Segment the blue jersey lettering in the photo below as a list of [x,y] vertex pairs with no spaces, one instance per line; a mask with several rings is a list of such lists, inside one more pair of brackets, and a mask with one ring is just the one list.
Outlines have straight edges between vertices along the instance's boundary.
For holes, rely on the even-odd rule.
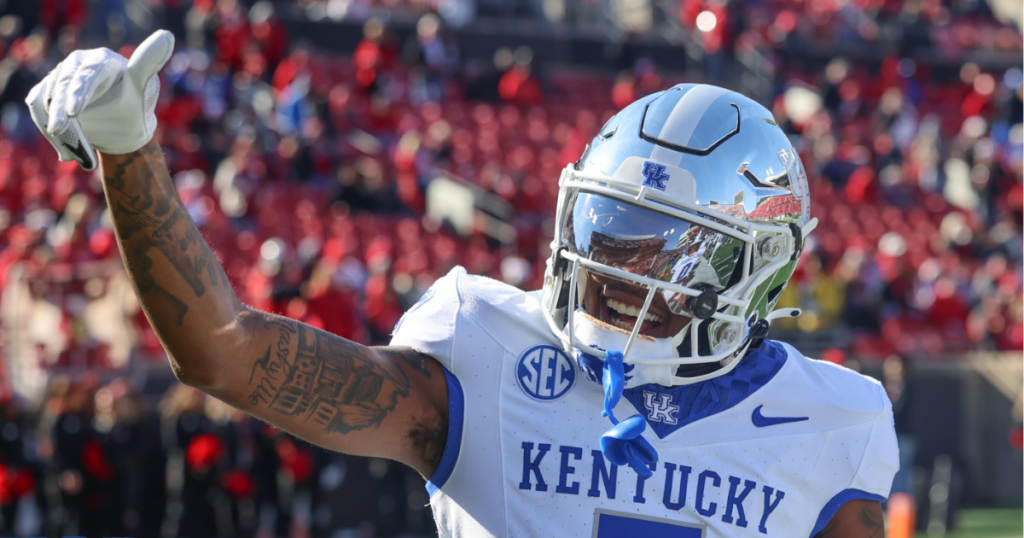
[[551,448],[551,444],[542,443],[538,445],[538,453],[537,458],[531,461],[531,455],[534,444],[531,442],[522,442],[523,454],[523,470],[522,479],[518,488],[527,490],[531,489],[530,473],[532,471],[537,480],[536,491],[547,491],[547,487],[540,470],[539,465],[544,456]]
[[582,459],[582,448],[569,446],[561,446],[559,449],[561,453],[561,462],[559,476],[559,482],[556,488],[556,492],[561,493],[577,495],[579,492],[579,482],[574,482],[570,485],[567,485],[568,476],[575,473],[575,467],[569,465],[569,458],[570,454],[577,460]]
[[617,478],[617,465],[611,464],[609,470],[605,463],[605,459],[601,450],[592,450],[593,463],[592,470],[591,486],[587,493],[588,497],[600,497],[599,479],[603,482],[605,490],[609,499],[614,499],[615,497]]
[[679,465],[680,475],[680,489],[678,501],[672,501],[673,479],[676,467],[674,463],[665,462],[664,467],[666,471],[666,475],[663,498],[663,503],[665,507],[671,510],[678,510],[685,506],[688,477],[691,471],[691,467]]
[[720,487],[721,480],[718,474],[710,470],[706,470],[700,473],[698,480],[696,503],[696,509],[702,516],[709,517],[714,515],[717,509],[717,503],[711,502],[706,509],[703,507],[706,482],[709,479],[711,479],[713,487]]

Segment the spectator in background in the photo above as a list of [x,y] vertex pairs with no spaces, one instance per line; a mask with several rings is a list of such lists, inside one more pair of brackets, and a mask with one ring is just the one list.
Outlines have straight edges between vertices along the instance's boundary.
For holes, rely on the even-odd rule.
[[363,25],[363,38],[357,46],[352,56],[352,63],[355,69],[355,80],[358,86],[367,94],[372,94],[382,91],[386,83],[385,79],[390,77],[395,66],[397,51],[394,41],[384,25],[379,19],[371,18]]
[[156,525],[145,525],[146,518],[158,514],[151,503],[154,497],[146,494],[148,488],[163,486],[162,480],[152,483],[156,476],[146,466],[159,465],[161,459],[152,457],[154,452],[160,454],[159,433],[147,423],[144,405],[135,391],[124,380],[118,379],[96,390],[94,401],[95,414],[92,421],[92,436],[82,456],[87,475],[97,482],[101,507],[90,511],[89,517],[99,524],[100,536],[138,536],[145,530],[154,531]]
[[[279,156],[284,157],[284,169],[278,171],[277,178],[286,178],[291,176],[290,160],[298,150],[295,139],[301,135],[313,112],[309,100],[311,77],[309,69],[311,46],[307,43],[298,43],[288,57],[281,61],[274,72],[271,85],[275,91],[276,113],[273,124],[277,132],[285,138],[279,149]],[[282,151],[285,146],[288,150]]]
[[0,519],[0,532],[13,536],[25,534],[26,521],[19,520],[19,517],[33,519],[42,517],[34,501],[37,491],[40,471],[35,444],[37,437],[29,426],[26,415],[20,404],[9,391],[4,391],[0,396]]
[[82,27],[86,20],[88,9],[85,0],[39,0],[40,18],[49,35],[57,35],[62,28],[66,26]]
[[[204,405],[204,414],[211,421],[214,435],[223,443],[223,458],[214,464],[209,472],[215,476],[216,485],[210,490],[210,502],[215,512],[217,524],[216,535],[250,538],[257,533],[261,514],[275,511],[278,504],[278,467],[280,462],[274,449],[274,442],[280,433],[271,426],[255,420],[224,403],[212,398],[206,398]],[[279,513],[278,520],[284,522],[275,531],[276,536],[287,535],[289,520]]]
[[513,64],[501,77],[498,83],[498,95],[505,101],[523,107],[536,106],[543,102],[544,98],[543,90],[539,81],[532,73],[533,50],[526,46],[521,46],[513,53]]
[[612,101],[616,109],[621,109],[636,100],[639,96],[636,88],[637,84],[636,78],[632,72],[627,70],[623,70],[617,76],[612,88]]
[[41,424],[49,430],[44,434],[51,444],[44,454],[51,463],[58,493],[50,499],[52,503],[49,509],[49,527],[54,534],[61,535],[77,534],[90,535],[102,533],[102,523],[90,515],[101,510],[103,501],[99,486],[111,471],[92,435],[93,396],[96,389],[94,380],[87,377],[73,383],[59,380],[54,384],[54,395],[48,403],[51,420]]
[[164,520],[161,529],[162,535],[186,538],[212,538],[218,535],[215,505],[209,501],[215,494],[216,476],[212,469],[224,456],[224,444],[213,432],[213,425],[204,412],[205,394],[184,385],[174,385],[164,396],[160,403],[162,443],[167,456],[167,501]]
[[249,12],[250,29],[254,43],[260,51],[263,60],[266,64],[267,70],[273,72],[287,53],[289,45],[289,37],[283,22],[279,18],[273,4],[268,0],[260,0],[253,4]]
[[413,104],[420,104],[428,102],[440,102],[446,92],[449,79],[458,72],[460,60],[457,48],[453,42],[447,41],[441,30],[441,20],[436,14],[429,13],[422,16],[417,23],[415,36],[409,38],[403,51],[403,58],[409,69],[410,99]]
[[906,359],[900,355],[891,355],[883,361],[883,385],[892,404],[897,442],[899,452],[900,466],[893,480],[892,493],[907,493],[914,496],[913,477],[917,445],[917,440],[911,429],[913,418],[913,395],[912,386],[908,383],[909,365]]
[[40,81],[45,74],[46,68],[45,58],[47,47],[46,35],[37,31],[26,37],[15,39],[10,46],[9,53],[0,62],[0,115],[5,133],[15,142],[29,140],[32,134],[29,129],[31,120],[24,100],[31,88]]
[[367,338],[359,320],[361,300],[356,291],[347,285],[341,273],[338,256],[341,252],[333,252],[324,256],[314,267],[309,280],[303,288],[303,296],[308,306],[309,315],[305,321],[314,326],[356,342],[366,342]]
[[252,36],[249,21],[242,12],[237,0],[217,0],[212,14],[216,17],[213,25],[215,48],[217,52],[217,59],[235,70],[243,66],[244,54],[252,40]]

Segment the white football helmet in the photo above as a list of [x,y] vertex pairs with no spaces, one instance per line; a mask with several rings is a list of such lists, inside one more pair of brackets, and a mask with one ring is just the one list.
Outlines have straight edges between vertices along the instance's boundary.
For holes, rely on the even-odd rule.
[[[608,121],[574,165],[567,166],[561,174],[555,229],[544,285],[545,316],[570,355],[576,350],[604,359],[608,340],[594,343],[594,326],[623,346],[624,363],[669,370],[660,383],[672,385],[690,384],[729,372],[748,349],[766,336],[771,319],[800,315],[798,309],[773,310],[799,259],[804,239],[817,223],[809,217],[809,196],[806,175],[798,154],[767,108],[737,93],[709,85],[683,84],[635,101]],[[592,322],[587,332],[580,329],[579,316]]]

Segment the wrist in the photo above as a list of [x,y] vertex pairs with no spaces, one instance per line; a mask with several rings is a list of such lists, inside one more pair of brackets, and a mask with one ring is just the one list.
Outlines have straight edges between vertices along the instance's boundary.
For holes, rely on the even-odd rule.
[[137,162],[141,159],[150,158],[158,156],[162,163],[162,149],[154,135],[150,140],[140,147],[136,149],[122,153],[101,150],[97,150],[99,157],[100,164],[104,170],[109,170],[116,166],[125,167]]

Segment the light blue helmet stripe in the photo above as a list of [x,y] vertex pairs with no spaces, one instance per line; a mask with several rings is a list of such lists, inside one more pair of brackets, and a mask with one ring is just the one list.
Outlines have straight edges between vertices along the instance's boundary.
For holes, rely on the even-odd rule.
[[700,117],[695,120],[696,127],[692,135],[685,145],[692,148],[699,149],[710,148],[724,136],[736,129],[738,109],[730,104],[736,101],[734,93],[724,91],[723,94],[717,97],[704,112]]
[[[719,140],[715,137],[720,132],[722,125],[731,125],[735,118],[727,116],[732,109],[713,106],[721,99],[729,100],[731,92],[719,87],[700,85],[684,85],[681,89],[668,91],[656,102],[652,104],[652,110],[648,113],[649,122],[645,126],[645,132],[652,134],[658,139],[668,141],[680,146],[702,149],[710,146]],[[671,165],[678,166],[682,160],[683,153],[656,143],[650,155],[652,160]],[[669,113],[659,130],[658,128],[658,115],[664,112]]]
[[[672,106],[671,110],[662,127],[656,135],[659,139],[673,142],[683,146],[701,148],[706,146],[695,145],[690,142],[699,124],[714,102],[728,92],[723,88],[706,85],[692,86],[688,91],[682,90],[678,91],[681,95],[678,99],[674,99],[676,91],[668,91],[660,102],[655,104],[658,108]],[[649,114],[649,121],[655,119]],[[653,134],[651,130],[645,129],[649,134]],[[674,100],[674,105],[670,104]]]
[[655,144],[650,155],[650,159],[654,161],[678,167],[682,159],[683,154],[682,153],[660,145]]

